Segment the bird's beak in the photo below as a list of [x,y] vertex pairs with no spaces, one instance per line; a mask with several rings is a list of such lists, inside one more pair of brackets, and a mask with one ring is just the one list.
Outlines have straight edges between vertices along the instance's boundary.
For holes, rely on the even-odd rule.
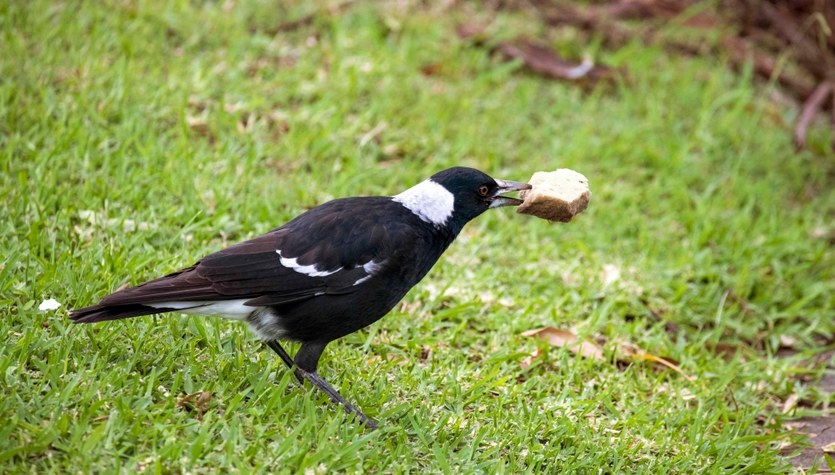
[[519,206],[523,201],[519,199],[500,195],[504,193],[517,191],[528,190],[532,188],[531,184],[504,180],[495,180],[499,187],[493,196],[490,204],[490,208],[493,208],[505,206]]

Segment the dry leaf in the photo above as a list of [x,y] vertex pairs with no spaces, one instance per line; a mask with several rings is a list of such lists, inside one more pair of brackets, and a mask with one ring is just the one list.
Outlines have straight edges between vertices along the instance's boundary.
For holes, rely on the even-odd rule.
[[821,450],[826,453],[835,453],[835,442],[832,442],[832,443],[825,445],[821,447]]
[[797,405],[800,398],[797,394],[791,394],[785,401],[782,408],[782,414],[786,414],[790,412],[795,409]]
[[803,421],[790,421],[783,423],[783,427],[790,430],[798,431],[808,426],[808,423]]
[[203,117],[197,116],[187,116],[186,121],[189,128],[199,135],[204,136],[209,135],[209,129],[207,120]]
[[177,403],[178,407],[191,411],[192,410],[196,411],[198,415],[198,419],[202,420],[203,415],[209,408],[209,404],[212,398],[212,393],[207,391],[200,391],[200,392],[189,394],[180,399]]
[[555,328],[550,326],[532,330],[521,333],[523,336],[540,338],[546,341],[552,346],[561,347],[565,347],[575,354],[579,354],[584,357],[600,361],[604,360],[602,349],[594,343],[583,340],[579,340],[575,334],[569,331]]
[[520,365],[522,369],[526,369],[531,366],[532,363],[542,355],[542,353],[538,346],[531,354],[525,357],[521,360]]
[[[579,339],[573,332],[552,327],[545,327],[524,332],[523,336],[542,338],[552,346],[565,347],[574,354],[579,354],[584,357],[600,361],[605,360],[601,347],[596,343]],[[688,381],[692,382],[696,379],[687,374],[674,362],[667,358],[660,357],[647,352],[634,344],[622,341],[618,343],[617,348],[621,356],[620,360],[651,362],[668,368],[678,373]],[[537,348],[531,355],[524,357],[520,363],[523,369],[529,367],[541,354]]]
[[693,382],[694,378],[685,373],[680,367],[668,359],[651,354],[632,343],[626,342],[619,342],[618,350],[627,358],[634,361],[646,361],[662,365],[678,373],[688,381]]
[[797,339],[791,336],[787,335],[780,335],[779,339],[781,347],[786,348],[792,349],[796,349]]

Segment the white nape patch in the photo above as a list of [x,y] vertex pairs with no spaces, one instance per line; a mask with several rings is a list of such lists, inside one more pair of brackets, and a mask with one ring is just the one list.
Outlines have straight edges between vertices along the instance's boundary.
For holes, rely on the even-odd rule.
[[432,224],[437,227],[445,225],[448,219],[452,216],[454,209],[454,195],[444,187],[436,182],[429,179],[416,185],[393,197],[393,200],[400,203],[411,211],[424,221]]
[[368,275],[361,278],[355,281],[352,286],[358,285],[370,279],[377,271],[381,269],[384,262],[376,262],[372,260],[361,266]]
[[331,275],[343,269],[340,267],[334,270],[330,270],[320,271],[315,264],[311,265],[302,265],[298,263],[297,258],[286,258],[281,256],[281,250],[276,250],[282,266],[292,269],[297,272],[312,277],[323,277]]
[[175,309],[184,313],[211,316],[218,316],[224,318],[236,320],[245,320],[258,307],[243,305],[249,299],[237,299],[239,300],[217,301],[179,301],[148,303],[142,304],[155,308],[162,308]]

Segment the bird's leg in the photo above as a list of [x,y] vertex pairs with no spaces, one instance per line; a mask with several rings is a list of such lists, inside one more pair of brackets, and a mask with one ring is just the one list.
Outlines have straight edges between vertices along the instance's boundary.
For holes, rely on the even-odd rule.
[[347,413],[354,414],[365,426],[375,430],[378,426],[377,422],[367,416],[359,409],[347,401],[344,397],[316,372],[319,359],[326,345],[321,343],[303,343],[296,355],[295,361],[291,360],[288,353],[282,347],[278,341],[272,340],[265,343],[274,350],[289,368],[293,369],[295,376],[301,383],[306,380],[323,392],[334,402],[340,404]]
[[293,360],[286,351],[280,344],[277,340],[267,340],[265,342],[269,348],[276,352],[288,368],[294,371],[294,374],[300,383],[303,384],[303,378],[299,374],[299,372],[294,370],[294,363]]

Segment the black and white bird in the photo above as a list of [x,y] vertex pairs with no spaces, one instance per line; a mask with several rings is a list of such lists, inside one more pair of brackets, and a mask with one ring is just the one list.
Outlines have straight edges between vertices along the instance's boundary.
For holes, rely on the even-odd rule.
[[[377,321],[390,311],[428,272],[466,224],[490,208],[521,204],[521,200],[501,194],[531,188],[527,184],[494,179],[482,172],[471,168],[456,167],[445,170],[393,197],[373,196],[336,199],[311,209],[282,226],[265,234],[209,255],[191,266],[163,277],[107,295],[96,305],[72,311],[70,317],[76,323],[89,323],[171,312],[221,317],[243,321],[294,371],[299,381],[307,380],[371,428],[377,424],[348,402],[317,373],[319,359],[328,343]],[[301,345],[293,360],[280,345],[279,340],[298,341]]]

